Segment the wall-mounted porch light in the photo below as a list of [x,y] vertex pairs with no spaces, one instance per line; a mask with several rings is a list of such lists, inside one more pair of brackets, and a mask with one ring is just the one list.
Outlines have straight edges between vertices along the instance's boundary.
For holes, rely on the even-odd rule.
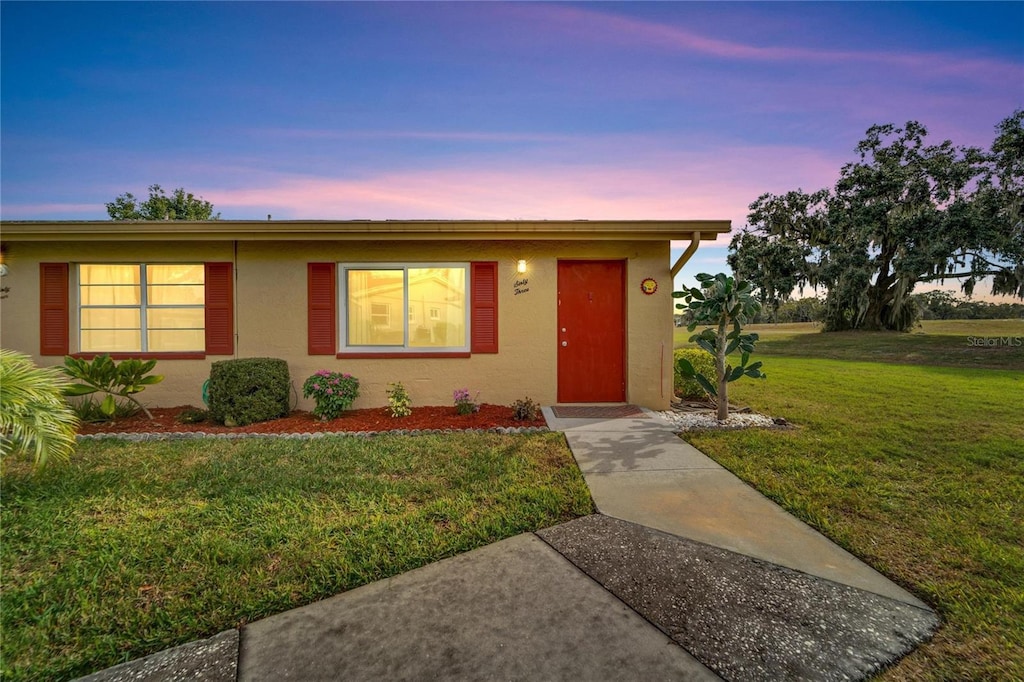
[[526,260],[520,258],[517,262],[517,269],[516,267],[518,273],[523,274],[526,272]]

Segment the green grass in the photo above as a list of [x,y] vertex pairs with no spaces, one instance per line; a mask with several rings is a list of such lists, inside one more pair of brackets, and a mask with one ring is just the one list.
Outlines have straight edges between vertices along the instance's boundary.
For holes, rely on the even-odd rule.
[[190,440],[130,444],[111,440],[84,442],[70,465],[34,478],[23,464],[7,465],[2,481],[3,589],[0,605],[2,624],[2,678],[12,680],[70,678],[202,637],[517,534],[556,524],[593,511],[589,493],[560,434],[508,435],[462,434],[439,436],[314,439],[307,441],[257,440]]
[[[818,327],[810,323],[748,325],[745,330],[757,332],[761,338],[756,348],[759,356],[809,357],[859,361],[865,360],[890,363],[975,368],[1011,369],[1024,367],[1024,320],[954,320],[950,321],[925,321],[913,331],[908,333],[855,331],[822,333]],[[675,347],[687,347],[691,333],[684,328],[675,330]]]
[[[797,428],[787,431],[704,432],[687,436],[695,446],[936,608],[945,622],[935,639],[921,647],[883,677],[895,680],[1024,679],[1024,381],[1023,362],[1011,371],[781,357],[763,357],[767,381],[741,380],[729,386],[732,400],[795,423]],[[869,357],[878,344],[871,335],[860,337],[862,357]]]

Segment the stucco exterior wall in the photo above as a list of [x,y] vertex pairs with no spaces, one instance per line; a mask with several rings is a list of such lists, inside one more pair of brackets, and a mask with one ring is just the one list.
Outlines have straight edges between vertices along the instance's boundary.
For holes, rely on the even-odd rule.
[[[235,265],[235,357],[277,357],[287,360],[301,408],[310,409],[312,402],[300,399],[303,380],[319,368],[349,372],[361,380],[361,394],[354,407],[384,406],[388,382],[403,381],[415,405],[450,405],[454,389],[467,388],[483,402],[506,404],[527,396],[545,405],[557,401],[557,263],[559,259],[626,260],[626,335],[627,401],[655,409],[667,408],[672,391],[672,305],[668,241],[547,241],[339,241],[293,242],[266,241],[67,243],[18,242],[10,255],[10,273],[3,281],[12,291],[0,304],[0,338],[3,346],[31,354],[40,365],[60,364],[62,357],[39,357],[39,262],[179,262],[232,261]],[[367,262],[416,263],[497,261],[499,265],[499,354],[475,354],[468,358],[426,358],[343,359],[307,355],[307,262]],[[165,375],[165,382],[148,388],[142,397],[150,406],[201,405],[201,386],[208,376],[210,363],[227,358],[210,356],[203,360],[159,360],[156,372]],[[71,352],[77,351],[74,271],[71,267]],[[644,295],[639,285],[648,276],[659,283],[656,294]],[[516,261],[527,260],[527,273],[516,273]]]
[[[234,260],[233,244],[228,242],[179,243],[123,242],[118,244],[78,243],[19,243],[11,249],[8,275],[3,278],[4,285],[10,287],[8,298],[0,301],[0,343],[5,348],[13,349],[30,355],[38,365],[59,365],[63,363],[63,356],[39,356],[40,305],[39,262],[93,263],[173,263],[215,261],[227,262]],[[154,373],[166,376],[163,382],[147,388],[140,398],[149,406],[166,407],[188,404],[202,405],[201,386],[208,379],[210,363],[231,356],[208,356],[203,360],[159,360]],[[70,352],[75,353],[79,349],[76,331],[78,325],[75,268],[70,267]]]

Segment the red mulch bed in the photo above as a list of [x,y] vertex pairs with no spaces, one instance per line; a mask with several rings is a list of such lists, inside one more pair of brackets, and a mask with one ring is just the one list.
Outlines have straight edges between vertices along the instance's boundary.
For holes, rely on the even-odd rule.
[[506,406],[483,404],[478,412],[470,415],[459,415],[454,407],[413,407],[411,416],[400,418],[392,417],[388,408],[375,408],[346,411],[340,418],[328,421],[319,421],[308,412],[294,411],[287,417],[240,427],[228,427],[208,421],[194,424],[179,423],[177,417],[185,409],[195,409],[190,406],[170,408],[152,408],[153,420],[148,419],[144,413],[106,423],[81,424],[79,434],[118,433],[163,433],[186,432],[225,433],[280,433],[353,432],[440,429],[486,429],[500,427],[545,427],[547,422],[542,418],[532,421],[519,421],[512,418],[513,410]]

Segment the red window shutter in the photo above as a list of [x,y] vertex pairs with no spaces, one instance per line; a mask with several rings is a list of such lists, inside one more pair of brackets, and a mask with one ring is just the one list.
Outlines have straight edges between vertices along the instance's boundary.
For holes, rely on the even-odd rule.
[[471,267],[471,353],[498,353],[498,262],[472,262]]
[[234,355],[233,294],[233,265],[229,262],[205,262],[205,352],[209,355]]
[[334,263],[308,263],[308,355],[333,355],[337,352],[336,333],[336,267]]
[[40,356],[68,355],[69,350],[69,267],[67,263],[40,263]]

